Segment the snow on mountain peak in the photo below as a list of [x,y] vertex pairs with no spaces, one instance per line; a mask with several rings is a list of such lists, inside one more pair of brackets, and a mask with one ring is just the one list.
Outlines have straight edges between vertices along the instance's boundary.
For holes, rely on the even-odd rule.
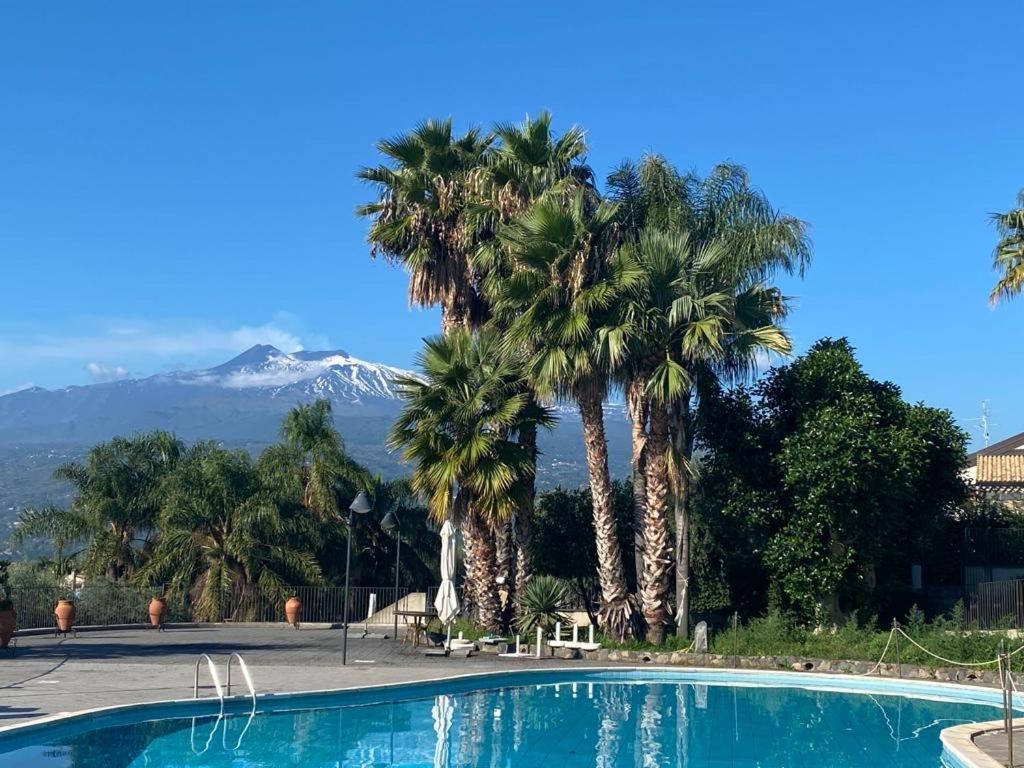
[[271,396],[301,394],[353,401],[358,401],[365,397],[391,399],[398,397],[394,381],[396,377],[410,375],[408,371],[355,358],[342,350],[283,352],[269,345],[257,345],[221,365],[206,370],[181,374],[184,380],[197,384],[221,386],[232,389],[269,389]]

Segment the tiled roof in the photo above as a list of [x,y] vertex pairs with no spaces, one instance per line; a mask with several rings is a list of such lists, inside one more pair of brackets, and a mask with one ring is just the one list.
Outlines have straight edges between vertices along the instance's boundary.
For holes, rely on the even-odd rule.
[[1017,452],[1012,455],[988,455],[978,454],[977,459],[976,483],[1003,483],[1024,484],[1024,452]]
[[984,456],[1024,456],[1024,432],[1018,434],[981,449],[973,453],[968,455],[968,466],[974,466],[979,459]]

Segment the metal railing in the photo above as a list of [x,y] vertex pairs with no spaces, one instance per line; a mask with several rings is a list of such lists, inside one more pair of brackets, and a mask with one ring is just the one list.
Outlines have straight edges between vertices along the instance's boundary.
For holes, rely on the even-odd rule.
[[[164,593],[160,587],[142,587],[98,581],[70,593],[63,588],[40,586],[11,588],[11,596],[17,615],[17,629],[54,628],[54,608],[59,598],[71,597],[76,607],[75,626],[148,623],[148,608],[151,598]],[[284,604],[288,597],[295,596],[302,602],[300,623],[341,623],[344,612],[345,587],[298,586],[283,588],[280,596],[236,590],[228,595],[216,620],[226,622],[255,622],[282,623],[286,621]],[[372,627],[391,626],[395,623],[394,609],[424,610],[433,604],[436,587],[422,589],[386,587],[351,587],[348,596],[350,624],[355,627],[368,622]],[[185,600],[168,600],[165,620],[169,622],[186,622],[196,619]],[[374,614],[369,616],[371,595],[376,595]]]
[[1024,628],[1024,580],[1008,580],[1004,581],[982,582],[977,584],[976,592],[969,605],[968,620],[982,629]]
[[[148,606],[152,597],[162,593],[161,588],[141,587],[103,582],[97,582],[71,592],[57,587],[13,587],[10,594],[17,616],[18,629],[50,628],[54,626],[54,607],[59,599],[69,597],[74,601],[76,611],[75,625],[104,625],[148,623]],[[169,620],[181,620],[184,616],[184,606],[168,604]]]

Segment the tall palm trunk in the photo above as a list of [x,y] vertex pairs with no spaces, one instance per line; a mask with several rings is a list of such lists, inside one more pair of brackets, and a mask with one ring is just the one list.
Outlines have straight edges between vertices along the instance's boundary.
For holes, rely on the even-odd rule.
[[532,423],[521,428],[518,438],[518,442],[530,456],[534,472],[522,480],[523,489],[521,503],[516,513],[515,526],[516,567],[515,571],[517,591],[521,591],[532,577],[534,569],[531,547],[531,538],[533,530],[534,510],[536,491],[535,475],[537,456],[537,427]]
[[628,592],[613,507],[612,488],[608,466],[607,443],[604,428],[602,398],[599,392],[586,392],[577,397],[581,415],[592,499],[597,553],[597,570],[602,596],[599,618],[605,629],[617,639],[623,639],[631,633],[634,616]]
[[648,404],[643,380],[637,379],[630,383],[627,389],[627,410],[631,425],[632,449],[631,464],[633,505],[634,555],[634,569],[638,593],[643,588],[643,565],[646,494],[646,481],[645,474]]
[[646,470],[645,545],[643,563],[643,587],[640,592],[643,614],[646,625],[646,640],[658,645],[665,640],[665,628],[670,614],[669,601],[669,588],[673,561],[668,519],[668,467],[669,431],[668,413],[665,406],[652,402],[649,413],[650,428],[647,447]]
[[[515,555],[514,520],[510,519],[494,526],[495,548],[496,581],[502,585],[498,588],[500,609],[500,622],[503,632],[510,626],[514,608],[517,587],[515,571]],[[505,591],[505,602],[500,601],[501,586]]]
[[500,629],[500,604],[497,588],[496,544],[493,527],[476,512],[471,509],[466,519],[464,529],[468,535],[464,536],[466,552],[466,580],[467,586],[472,595],[477,626],[483,630],[495,632]]
[[689,616],[690,594],[689,586],[690,564],[689,466],[692,455],[693,439],[689,429],[689,418],[690,398],[688,393],[672,406],[670,426],[674,458],[672,477],[674,502],[675,538],[675,586],[677,607],[676,618],[676,634],[680,637],[687,637],[689,633]]

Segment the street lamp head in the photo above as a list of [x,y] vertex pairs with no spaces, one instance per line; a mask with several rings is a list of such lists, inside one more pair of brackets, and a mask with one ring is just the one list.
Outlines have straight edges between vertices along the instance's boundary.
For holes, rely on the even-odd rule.
[[364,491],[360,491],[348,509],[357,514],[365,514],[371,511],[372,506],[367,495]]
[[393,509],[387,512],[380,524],[382,529],[387,532],[391,533],[399,528],[399,521]]

